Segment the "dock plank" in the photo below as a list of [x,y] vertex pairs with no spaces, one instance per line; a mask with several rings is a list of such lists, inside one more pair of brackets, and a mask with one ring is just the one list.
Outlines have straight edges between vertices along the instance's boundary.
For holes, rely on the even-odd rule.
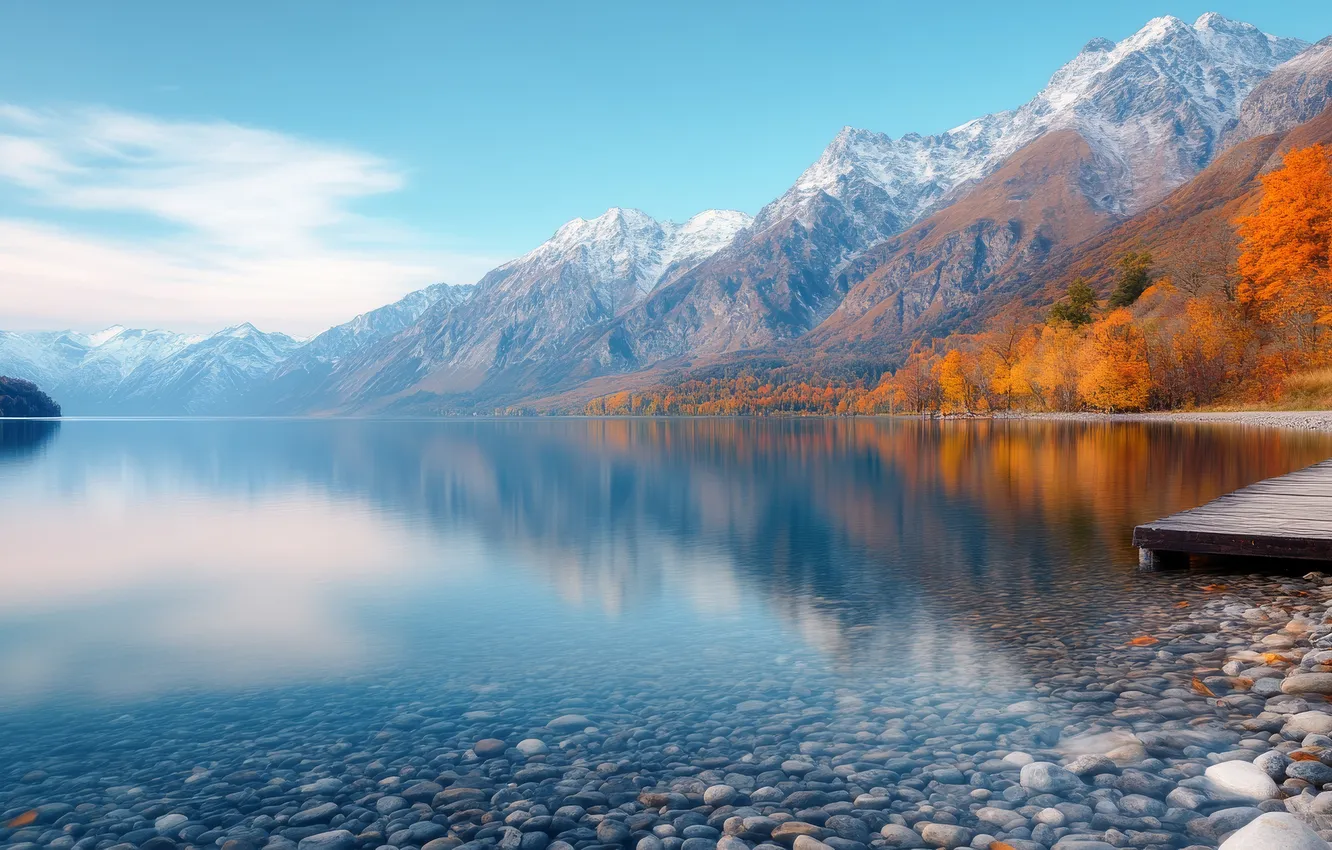
[[1332,459],[1283,476],[1255,483],[1220,497],[1204,505],[1137,526],[1133,533],[1133,544],[1148,553],[1188,553],[1332,560]]

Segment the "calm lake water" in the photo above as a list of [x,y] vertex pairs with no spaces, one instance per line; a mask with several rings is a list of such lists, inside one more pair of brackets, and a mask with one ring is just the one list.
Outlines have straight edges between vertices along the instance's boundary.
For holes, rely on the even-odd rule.
[[510,742],[570,710],[692,752],[738,732],[744,712],[798,698],[802,712],[845,711],[859,718],[936,693],[974,694],[999,707],[1049,691],[1063,664],[1088,663],[1200,592],[1198,576],[1138,575],[1131,526],[1332,456],[1332,438],[1223,426],[1041,422],[795,421],[82,421],[0,424],[0,668],[1,776],[60,769],[74,756],[97,770],[84,784],[160,786],[179,796],[190,773],[298,746],[314,760],[394,740],[405,763],[440,756],[411,737],[429,719],[441,730],[477,723]]

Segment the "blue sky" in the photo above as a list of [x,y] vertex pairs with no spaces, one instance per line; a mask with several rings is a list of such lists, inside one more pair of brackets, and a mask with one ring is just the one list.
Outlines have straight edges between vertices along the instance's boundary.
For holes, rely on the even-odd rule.
[[[0,285],[61,294],[0,307],[0,327],[91,327],[116,321],[204,330],[250,318],[260,325],[306,334],[438,278],[461,283],[534,246],[573,216],[591,217],[616,204],[679,220],[710,206],[754,211],[785,189],[844,124],[892,133],[941,131],[985,112],[1018,106],[1092,37],[1122,38],[1161,13],[1192,20],[1207,10],[1312,41],[1332,33],[1332,4],[1324,2],[1111,3],[572,3],[444,2],[344,3],[0,2],[0,222],[0,254],[39,244],[17,272],[0,265]],[[31,277],[31,267],[55,260],[60,266]]]

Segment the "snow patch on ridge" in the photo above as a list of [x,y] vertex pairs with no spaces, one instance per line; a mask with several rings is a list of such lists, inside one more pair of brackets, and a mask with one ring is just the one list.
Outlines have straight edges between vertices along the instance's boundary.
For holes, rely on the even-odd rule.
[[593,219],[576,218],[562,225],[550,239],[528,253],[499,267],[496,271],[556,272],[563,266],[575,266],[583,275],[604,281],[633,281],[641,295],[650,293],[668,272],[695,265],[730,244],[738,233],[750,225],[752,218],[742,212],[730,210],[706,210],[681,223],[657,220],[639,210],[615,207]]
[[793,215],[807,225],[818,198],[862,201],[848,206],[855,223],[882,237],[918,219],[953,188],[982,178],[1022,147],[1050,131],[1073,128],[1085,138],[1111,174],[1121,180],[1117,200],[1121,212],[1134,212],[1197,172],[1210,158],[1223,129],[1236,118],[1244,96],[1277,66],[1309,47],[1306,42],[1267,35],[1253,26],[1207,12],[1191,25],[1173,16],[1156,17],[1131,36],[1117,43],[1094,38],[1076,57],[1059,69],[1036,97],[1018,109],[981,116],[938,135],[907,134],[896,140],[884,134],[846,127],[786,193],[761,211],[753,228],[762,231]]

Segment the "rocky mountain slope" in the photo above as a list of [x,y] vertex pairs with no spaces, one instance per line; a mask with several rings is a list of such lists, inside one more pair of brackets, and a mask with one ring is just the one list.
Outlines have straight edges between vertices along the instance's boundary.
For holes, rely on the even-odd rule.
[[[1229,148],[1201,174],[1150,209],[1059,253],[1009,293],[1011,298],[1020,299],[1032,306],[1048,303],[1072,277],[1084,277],[1104,291],[1112,285],[1115,259],[1131,249],[1151,251],[1157,270],[1170,275],[1175,284],[1188,290],[1233,285],[1233,263],[1238,244],[1232,221],[1256,211],[1261,191],[1260,177],[1279,165],[1285,152],[1317,144],[1332,145],[1332,110],[1325,110],[1311,120],[1284,131],[1258,136]],[[1332,53],[1327,62],[1332,67]]]
[[1328,37],[1279,67],[1252,91],[1241,105],[1237,124],[1226,133],[1224,144],[1230,146],[1262,135],[1286,131],[1319,115],[1332,99],[1332,37]]
[[[875,277],[846,307],[849,313],[867,309],[884,296],[882,282],[896,280],[915,315],[961,316],[991,282],[1039,261],[1056,247],[1050,238],[1075,239],[1149,206],[1207,166],[1248,93],[1277,67],[1309,46],[1302,41],[1271,37],[1250,26],[1207,13],[1191,25],[1172,17],[1157,18],[1117,45],[1097,38],[1054,75],[1043,91],[1020,108],[979,118],[938,136],[899,138],[846,129],[788,192],[764,209],[738,242],[678,283],[676,303],[664,303],[667,293],[626,316],[605,338],[634,354],[614,367],[638,368],[672,356],[722,354],[785,343],[830,320],[826,338],[848,317],[832,315],[862,278]],[[1056,221],[1072,211],[1077,225],[1040,230],[1032,224]],[[975,195],[978,200],[954,213],[948,207]],[[913,236],[894,242],[891,237],[914,224]],[[905,315],[897,334],[916,330]],[[986,179],[1007,167],[997,183]]]
[[567,357],[586,334],[640,304],[726,244],[751,223],[748,216],[734,211],[708,210],[681,224],[660,222],[637,210],[613,208],[595,219],[572,219],[538,248],[488,273],[476,286],[475,296],[455,309],[429,311],[411,329],[366,350],[339,368],[334,376],[334,397],[339,404],[376,409],[392,404],[405,393],[452,395],[472,393],[497,373],[523,374],[553,359]]
[[801,342],[823,352],[900,355],[899,347],[923,331],[936,332],[948,330],[975,314],[980,303],[994,298],[996,287],[1022,278],[1029,270],[1045,265],[1055,248],[1080,242],[1118,218],[1092,200],[1105,189],[1095,152],[1079,134],[1068,130],[1050,133],[1019,151],[960,200],[900,234],[872,247],[848,266],[844,276],[852,285],[833,314]]
[[327,395],[331,378],[344,361],[353,360],[357,354],[410,328],[429,311],[434,310],[431,322],[441,322],[448,312],[467,302],[476,293],[475,285],[436,284],[408,294],[398,301],[357,316],[314,337],[278,364],[264,380],[256,383],[245,402],[247,412],[278,413],[304,413],[322,409],[329,403]]
[[[1057,251],[1149,207],[1205,168],[1238,125],[1244,99],[1277,68],[1310,47],[1303,41],[1270,36],[1247,24],[1207,13],[1191,24],[1172,17],[1157,18],[1121,43],[1094,39],[1029,102],[1014,110],[984,116],[939,135],[895,138],[847,127],[785,193],[691,266],[636,287],[621,267],[574,274],[559,262],[542,265],[529,256],[486,276],[472,302],[437,326],[427,317],[391,341],[366,349],[335,392],[349,408],[434,409],[555,394],[600,376],[624,374],[667,362],[697,362],[749,352],[816,346],[845,350],[868,341],[889,352],[916,333],[952,327],[1000,290],[994,283],[1022,277]],[[587,233],[592,254],[614,254],[618,230],[610,226]]]

